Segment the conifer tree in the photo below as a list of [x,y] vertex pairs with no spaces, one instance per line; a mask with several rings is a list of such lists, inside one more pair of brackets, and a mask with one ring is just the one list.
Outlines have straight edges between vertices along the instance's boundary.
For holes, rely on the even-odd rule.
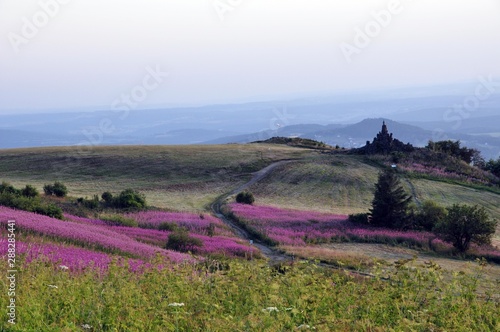
[[371,218],[370,223],[375,226],[405,229],[408,218],[407,213],[412,196],[408,196],[404,190],[395,171],[390,169],[380,173],[376,188],[371,210],[370,211]]

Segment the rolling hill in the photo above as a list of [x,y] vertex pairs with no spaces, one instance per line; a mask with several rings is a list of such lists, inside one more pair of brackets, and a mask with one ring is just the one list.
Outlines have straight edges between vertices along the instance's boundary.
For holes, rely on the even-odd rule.
[[[223,326],[235,330],[259,330],[265,323],[269,330],[301,330],[312,324],[330,330],[361,330],[388,324],[380,316],[393,311],[394,328],[422,327],[421,316],[428,312],[426,327],[442,326],[448,328],[484,326],[487,331],[497,325],[499,295],[497,281],[500,267],[494,264],[490,266],[454,258],[449,245],[427,232],[404,232],[373,228],[347,221],[346,213],[365,212],[370,207],[374,184],[382,166],[367,157],[271,144],[228,144],[224,145],[158,146],[63,147],[0,150],[0,179],[21,187],[30,182],[40,190],[43,184],[58,180],[67,184],[71,197],[90,196],[108,190],[115,193],[127,187],[142,191],[151,205],[150,210],[116,215],[136,221],[135,227],[109,223],[106,213],[85,217],[67,213],[62,220],[0,206],[2,254],[6,257],[11,220],[15,220],[17,264],[24,264],[16,296],[23,305],[15,331],[68,328],[72,331],[117,329],[136,330],[218,330]],[[500,195],[479,188],[433,180],[406,177],[402,174],[406,189],[421,201],[430,198],[444,205],[460,202],[483,205],[494,217],[500,213]],[[235,218],[245,218],[251,227],[262,226],[248,238],[221,213],[228,208]],[[235,204],[231,195],[247,188],[257,197],[255,205]],[[499,251],[489,248],[474,248],[473,257],[497,257]],[[273,245],[256,236],[266,230]],[[184,238],[182,251],[171,239]],[[408,310],[423,312],[415,317],[407,316]],[[1,306],[8,307],[8,298],[0,297]],[[7,271],[9,262],[5,258],[0,264]],[[223,208],[217,207],[222,201],[229,201]],[[402,312],[393,309],[400,306],[406,309]],[[500,244],[499,232],[494,243]],[[70,198],[64,204],[74,204]]]
[[[248,181],[253,173],[278,160],[293,160],[279,167],[261,181],[249,189],[255,193],[258,203],[344,214],[367,211],[370,207],[374,186],[380,167],[364,157],[340,154],[336,155],[326,155],[314,150],[268,144],[249,144],[245,145],[229,144],[224,145],[174,146],[136,146],[96,147],[82,152],[70,147],[60,148],[0,150],[0,180],[11,182],[19,187],[29,183],[37,186],[40,191],[44,184],[57,180],[66,183],[73,196],[90,196],[107,191],[117,192],[125,188],[132,188],[144,192],[149,202],[154,206],[186,211],[206,211],[211,201]],[[500,216],[500,196],[487,190],[474,189],[470,187],[425,179],[408,179],[405,183],[408,192],[415,191],[418,200],[433,199],[445,205],[461,202],[485,206],[491,215]]]

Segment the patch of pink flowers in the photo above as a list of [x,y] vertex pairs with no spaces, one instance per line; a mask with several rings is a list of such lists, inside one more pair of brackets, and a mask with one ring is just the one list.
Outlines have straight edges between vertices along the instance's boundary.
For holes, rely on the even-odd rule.
[[33,213],[16,210],[0,206],[0,223],[3,224],[10,220],[16,220],[16,228],[42,235],[52,237],[61,240],[69,241],[76,244],[108,251],[124,253],[143,258],[152,258],[158,253],[163,255],[176,262],[182,261],[190,258],[190,256],[163,249],[154,246],[139,242],[124,234],[118,233],[111,229],[97,225],[74,222],[64,221]]
[[478,183],[487,184],[495,178],[488,174],[483,171],[476,171],[476,174],[461,174],[451,170],[442,167],[434,166],[423,165],[418,163],[407,163],[397,166],[403,170],[409,172],[425,174],[437,178],[444,178],[458,180],[467,182],[472,183]]
[[92,219],[81,217],[76,216],[65,213],[64,212],[63,217],[67,220],[73,222],[84,224],[86,224],[104,226],[109,225],[105,221],[97,219]]
[[[105,253],[93,251],[86,249],[75,247],[44,243],[33,243],[29,244],[18,240],[16,243],[16,254],[20,257],[24,255],[25,263],[30,263],[36,260],[42,260],[50,262],[56,265],[60,270],[69,270],[75,272],[80,272],[89,269],[98,269],[102,271],[106,271],[109,265],[114,259],[118,259],[118,264],[124,264],[123,258],[111,256]],[[128,262],[130,270],[136,272],[151,265],[137,259],[129,259]],[[6,238],[0,238],[0,255],[4,257],[7,253],[8,243]]]
[[226,255],[232,257],[250,257],[251,255],[256,256],[259,254],[259,250],[246,244],[239,243],[233,238],[229,238],[221,236],[216,236],[212,237],[200,235],[193,235],[194,238],[200,239],[203,243],[203,247],[199,251],[200,254],[221,254]]
[[234,203],[229,206],[235,216],[266,236],[282,245],[288,245],[303,246],[309,243],[323,243],[343,241],[375,242],[386,243],[400,243],[405,242],[425,246],[435,237],[432,233],[411,231],[406,232],[372,227],[352,223],[347,220],[347,216],[295,210],[287,210],[264,206],[256,206]]
[[[190,233],[190,236],[201,240],[204,245],[195,252],[198,254],[223,254],[232,257],[241,257],[250,256],[251,252],[255,256],[259,251],[255,248],[251,247],[246,244],[242,244],[241,241],[233,237],[219,236],[214,236],[210,237],[202,234]],[[139,241],[149,243],[158,246],[163,246],[167,243],[169,235],[173,232],[160,231],[153,229],[146,229],[130,227],[112,227],[114,231],[128,236]]]
[[141,228],[149,228],[158,229],[162,223],[174,223],[178,226],[188,230],[190,232],[198,234],[203,234],[207,235],[207,231],[211,224],[215,229],[215,233],[218,235],[224,235],[231,236],[232,234],[220,220],[210,215],[181,212],[148,211],[147,211],[133,213],[125,215],[127,218],[131,218],[136,220]]

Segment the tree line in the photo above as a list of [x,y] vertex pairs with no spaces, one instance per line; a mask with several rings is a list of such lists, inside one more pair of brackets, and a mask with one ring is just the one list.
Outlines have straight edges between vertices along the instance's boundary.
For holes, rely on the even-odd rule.
[[407,194],[401,184],[396,170],[388,169],[379,174],[378,181],[375,186],[375,191],[371,209],[369,213],[348,216],[351,221],[364,223],[374,226],[402,230],[416,230],[431,231],[444,240],[451,243],[460,252],[466,252],[472,243],[480,245],[491,244],[492,237],[496,230],[497,221],[491,218],[483,207],[477,205],[455,204],[449,207],[445,208],[431,201],[425,201],[419,209],[412,205],[412,197]]

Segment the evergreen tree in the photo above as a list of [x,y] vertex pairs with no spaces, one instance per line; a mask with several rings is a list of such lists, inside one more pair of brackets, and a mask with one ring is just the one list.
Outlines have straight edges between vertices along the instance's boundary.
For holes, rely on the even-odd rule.
[[376,226],[402,229],[407,227],[406,223],[408,220],[407,213],[412,196],[408,196],[404,190],[394,170],[390,169],[381,173],[379,177],[370,213],[371,217],[370,223]]

